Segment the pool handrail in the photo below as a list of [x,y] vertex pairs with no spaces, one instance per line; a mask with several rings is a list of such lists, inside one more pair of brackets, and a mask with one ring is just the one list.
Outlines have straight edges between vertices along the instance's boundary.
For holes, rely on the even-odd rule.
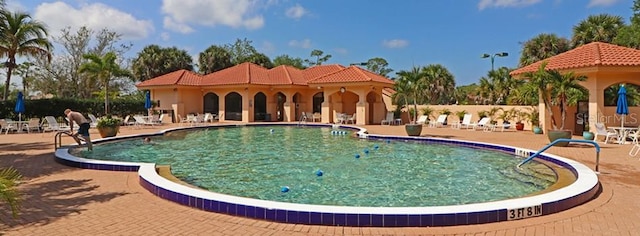
[[570,139],[560,138],[562,139],[557,139],[550,143],[518,164],[517,167],[518,168],[530,161],[534,158],[538,156],[543,152],[551,147],[555,144],[559,142],[572,142],[585,143],[592,144],[596,149],[596,157],[595,172],[599,172],[599,159],[600,147],[598,143],[592,140],[588,140]]

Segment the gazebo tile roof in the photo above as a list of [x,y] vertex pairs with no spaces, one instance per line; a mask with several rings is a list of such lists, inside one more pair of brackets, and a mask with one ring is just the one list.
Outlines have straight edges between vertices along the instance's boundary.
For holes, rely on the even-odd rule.
[[351,66],[344,69],[331,73],[324,75],[307,82],[310,84],[331,83],[359,82],[378,82],[391,84],[395,83],[393,81],[380,75],[370,72],[361,68],[357,66]]
[[625,47],[601,42],[593,42],[554,56],[517,69],[509,73],[512,75],[516,75],[536,71],[543,62],[547,61],[546,70],[557,70],[581,68],[600,66],[640,66],[640,50]]

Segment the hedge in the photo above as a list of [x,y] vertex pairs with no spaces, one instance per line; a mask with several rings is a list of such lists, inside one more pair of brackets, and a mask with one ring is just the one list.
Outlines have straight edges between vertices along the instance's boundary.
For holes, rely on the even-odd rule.
[[[50,99],[25,100],[25,113],[22,114],[22,119],[24,120],[35,117],[43,119],[46,116],[62,117],[64,110],[68,108],[85,114],[91,113],[99,117],[104,115],[104,100],[92,100],[86,99],[84,100],[76,99],[52,98]],[[119,98],[110,100],[110,111],[111,115],[123,117],[130,114],[146,114],[146,110],[144,107],[144,99],[136,99],[128,98],[126,99]],[[9,118],[17,120],[19,114],[14,111],[16,100],[8,100],[6,101],[0,101],[0,119]]]

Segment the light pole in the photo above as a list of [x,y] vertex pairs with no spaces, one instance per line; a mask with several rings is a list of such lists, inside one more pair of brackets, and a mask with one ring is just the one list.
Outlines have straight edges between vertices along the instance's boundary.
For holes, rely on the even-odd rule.
[[496,53],[492,55],[486,53],[481,56],[481,58],[490,58],[491,62],[491,66],[493,72],[494,69],[494,59],[496,56],[501,57],[507,57],[508,55],[508,53],[506,52],[499,52],[501,53]]

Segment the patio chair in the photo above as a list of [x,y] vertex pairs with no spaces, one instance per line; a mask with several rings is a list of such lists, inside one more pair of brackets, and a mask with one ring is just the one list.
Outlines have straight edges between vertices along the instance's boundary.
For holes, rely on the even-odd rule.
[[127,115],[124,119],[123,121],[123,125],[128,126],[132,126],[136,125],[136,123],[134,119],[132,122],[131,117],[132,119],[131,115]]
[[4,130],[6,135],[10,131],[18,131],[18,126],[17,128],[15,124],[8,123],[6,119],[0,119],[0,133]]
[[148,119],[146,119],[142,116],[136,115],[135,117],[134,115],[135,123],[138,126],[152,126],[156,124],[156,123]]
[[430,127],[444,127],[444,123],[446,122],[447,116],[448,115],[439,115],[435,122],[431,122],[429,123]]
[[388,124],[386,125],[390,125],[393,124],[394,120],[394,113],[392,112],[387,112],[386,117],[385,119],[381,121],[381,125]]
[[317,113],[313,113],[312,116],[312,121],[314,122],[318,121],[316,122],[321,122],[322,120],[321,113],[315,112]]
[[345,121],[347,124],[352,123],[350,124],[355,124],[356,118],[356,113],[351,114],[353,115],[347,117]]
[[31,118],[27,124],[24,124],[24,128],[26,129],[29,134],[31,130],[40,131],[40,118]]
[[619,140],[619,135],[616,131],[611,129],[607,129],[605,125],[602,123],[596,123],[595,126],[596,127],[595,138],[596,142],[598,140],[598,136],[604,136],[605,138],[604,142],[606,143],[604,144],[608,143],[608,142],[610,138],[614,138],[617,140]]

